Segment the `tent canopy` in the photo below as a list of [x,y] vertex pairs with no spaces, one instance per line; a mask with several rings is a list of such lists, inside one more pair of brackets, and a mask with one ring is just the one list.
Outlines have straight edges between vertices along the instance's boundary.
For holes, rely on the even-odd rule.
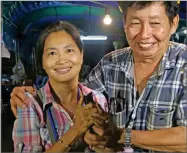
[[[37,38],[42,29],[43,29],[48,25],[58,20],[64,20],[69,22],[73,24],[78,28],[82,35],[109,35],[113,37],[118,36],[125,33],[123,31],[123,26],[120,11],[119,13],[117,2],[105,2],[75,1],[2,1],[3,14],[3,40],[9,50],[16,52],[19,50],[21,56],[29,57],[31,55],[33,46],[35,45]],[[105,9],[109,10],[113,20],[111,25],[107,26],[103,24],[103,18],[105,15]],[[118,39],[117,37],[113,39]]]
[[[112,40],[116,40],[120,39],[120,35],[124,37],[123,27],[123,23],[121,15],[119,11],[117,1],[2,1],[3,33],[3,40],[7,48],[12,51],[17,52],[19,49],[20,55],[24,55],[26,57],[30,56],[39,34],[47,25],[58,20],[64,20],[69,22],[75,25],[80,31],[82,35],[107,35]],[[180,12],[180,17],[184,20],[181,20],[181,27],[185,26],[186,12],[186,2],[181,1],[180,4],[181,11]],[[112,19],[112,24],[107,26],[103,24],[103,18],[105,15],[106,8],[110,12]]]

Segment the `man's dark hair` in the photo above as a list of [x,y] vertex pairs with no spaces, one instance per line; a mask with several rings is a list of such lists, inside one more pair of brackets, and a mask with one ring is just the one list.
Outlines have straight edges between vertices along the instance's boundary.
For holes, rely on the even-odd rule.
[[170,24],[170,26],[173,22],[174,17],[178,14],[179,10],[179,4],[178,6],[177,1],[118,1],[118,3],[120,10],[123,14],[124,20],[125,20],[127,14],[127,10],[129,7],[134,8],[138,10],[139,10],[151,5],[151,4],[157,2],[161,2],[163,6],[164,5],[166,13],[168,17]]
[[43,71],[42,61],[42,56],[43,54],[45,41],[46,39],[51,33],[60,31],[64,31],[68,33],[73,39],[77,45],[80,51],[83,52],[83,44],[80,38],[80,34],[78,30],[77,30],[75,26],[67,22],[62,21],[58,21],[46,27],[41,33],[41,35],[40,35],[36,45],[36,51],[37,55],[36,53],[37,62],[39,70],[37,71],[42,71],[42,72],[38,72],[43,74],[40,75],[46,75]]

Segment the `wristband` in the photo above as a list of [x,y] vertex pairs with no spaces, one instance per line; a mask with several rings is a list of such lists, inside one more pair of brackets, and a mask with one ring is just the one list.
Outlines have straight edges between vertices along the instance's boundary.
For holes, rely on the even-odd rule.
[[125,140],[124,147],[124,151],[122,152],[126,153],[130,153],[134,152],[134,151],[132,147],[131,138],[131,134],[132,128],[128,128],[130,127],[126,128],[125,135]]

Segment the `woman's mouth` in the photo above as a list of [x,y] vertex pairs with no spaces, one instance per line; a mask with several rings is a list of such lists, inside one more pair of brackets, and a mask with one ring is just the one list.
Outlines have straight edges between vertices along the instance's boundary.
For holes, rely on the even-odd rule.
[[56,72],[61,74],[65,74],[69,72],[71,68],[72,67],[67,67],[69,68],[61,68],[55,69]]

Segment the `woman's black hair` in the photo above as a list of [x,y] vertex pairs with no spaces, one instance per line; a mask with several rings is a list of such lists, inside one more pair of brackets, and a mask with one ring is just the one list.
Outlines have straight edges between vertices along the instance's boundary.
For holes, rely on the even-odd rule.
[[77,45],[80,51],[83,52],[83,44],[80,38],[80,34],[78,30],[77,30],[75,26],[67,22],[63,21],[58,21],[48,26],[42,31],[36,44],[36,54],[38,69],[38,74],[42,75],[46,75],[45,71],[44,73],[43,71],[42,60],[42,56],[43,54],[45,41],[48,36],[52,33],[54,32],[63,31],[63,30],[69,34],[73,39]]
[[129,7],[134,8],[138,10],[139,8],[139,10],[151,5],[153,3],[158,2],[162,2],[163,6],[164,5],[166,12],[167,15],[170,23],[170,25],[172,25],[174,17],[178,14],[179,10],[179,4],[178,6],[177,1],[118,1],[118,3],[120,10],[123,14],[124,22],[127,14],[127,10]]

